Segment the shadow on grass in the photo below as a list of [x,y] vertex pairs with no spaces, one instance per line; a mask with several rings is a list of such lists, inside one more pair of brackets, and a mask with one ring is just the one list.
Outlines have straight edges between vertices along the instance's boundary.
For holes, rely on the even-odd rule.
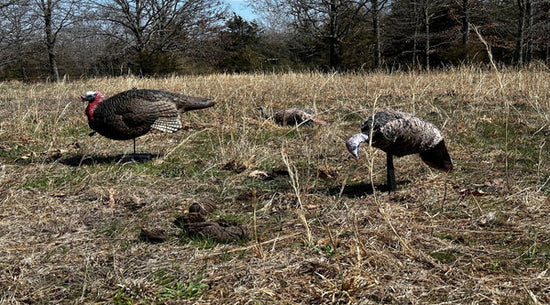
[[[336,186],[328,189],[327,192],[329,195],[336,196],[341,196],[349,198],[358,198],[373,194],[375,189],[378,192],[389,192],[389,187],[385,184],[374,184],[374,190],[370,183],[361,182],[356,184],[348,184],[343,186]],[[402,186],[408,184],[407,182],[398,182],[397,184]],[[398,186],[396,193],[400,190]]]
[[95,155],[86,155],[78,154],[65,158],[61,158],[58,162],[65,165],[72,166],[76,167],[84,165],[106,164],[125,163],[144,163],[163,156],[162,155],[156,154],[120,154],[115,156]]
[[[372,185],[363,182],[363,183],[352,184],[348,184],[343,186],[338,186],[332,187],[328,189],[328,194],[334,196],[342,196],[350,198],[358,198],[373,194],[373,190]],[[375,188],[379,188],[376,185]]]

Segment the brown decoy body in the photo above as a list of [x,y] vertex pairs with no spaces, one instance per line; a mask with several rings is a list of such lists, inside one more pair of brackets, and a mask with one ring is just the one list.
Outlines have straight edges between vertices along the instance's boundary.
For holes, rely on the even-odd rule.
[[439,129],[434,125],[426,121],[411,114],[387,109],[382,111],[378,112],[373,116],[368,117],[363,123],[361,127],[361,133],[356,134],[350,138],[346,143],[348,151],[357,158],[358,157],[360,145],[364,142],[371,143],[373,147],[379,148],[387,154],[387,181],[389,191],[396,191],[396,186],[393,160],[393,156],[399,157],[418,153],[423,161],[431,167],[442,171],[449,172],[453,170],[453,164],[448,152],[442,135]]

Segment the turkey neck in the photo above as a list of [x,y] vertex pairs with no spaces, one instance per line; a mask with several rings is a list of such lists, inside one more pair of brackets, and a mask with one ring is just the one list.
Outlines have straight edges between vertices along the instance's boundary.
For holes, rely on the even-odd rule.
[[101,99],[97,99],[92,102],[88,103],[88,104],[85,111],[88,119],[88,121],[93,121],[94,119],[93,115],[94,111],[99,104],[100,103],[104,100]]

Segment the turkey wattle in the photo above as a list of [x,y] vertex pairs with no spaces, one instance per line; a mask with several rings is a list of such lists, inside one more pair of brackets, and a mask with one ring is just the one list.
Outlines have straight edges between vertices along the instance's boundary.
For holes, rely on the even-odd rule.
[[134,155],[135,153],[135,138],[143,135],[154,129],[164,132],[176,132],[182,128],[180,113],[211,107],[216,104],[210,99],[187,96],[160,90],[144,89],[131,89],[117,94],[107,99],[99,92],[90,91],[80,97],[89,104],[86,109],[89,127],[105,137],[116,140],[134,140]]

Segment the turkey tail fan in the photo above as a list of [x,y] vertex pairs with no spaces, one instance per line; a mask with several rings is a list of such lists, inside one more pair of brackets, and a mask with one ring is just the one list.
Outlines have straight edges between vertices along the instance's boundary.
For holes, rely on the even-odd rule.
[[184,112],[202,109],[211,107],[215,105],[215,103],[212,99],[194,98],[187,98],[186,100],[179,102],[178,101],[177,107],[178,109],[182,109],[183,111]]
[[425,151],[420,152],[419,154],[421,158],[425,163],[431,167],[442,171],[449,172],[453,171],[453,164],[450,156],[445,145],[444,140],[441,140],[437,145],[430,149]]

